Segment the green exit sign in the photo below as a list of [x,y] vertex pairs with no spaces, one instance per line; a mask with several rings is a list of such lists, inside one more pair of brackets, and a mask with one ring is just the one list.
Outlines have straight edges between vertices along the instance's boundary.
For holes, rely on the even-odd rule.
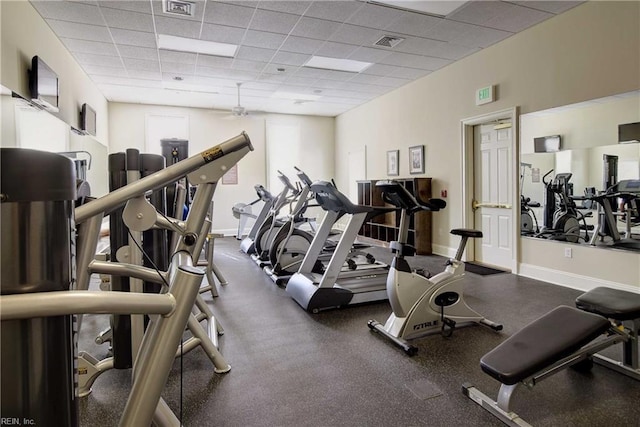
[[494,85],[481,88],[476,91],[476,105],[481,105],[489,103],[494,101]]

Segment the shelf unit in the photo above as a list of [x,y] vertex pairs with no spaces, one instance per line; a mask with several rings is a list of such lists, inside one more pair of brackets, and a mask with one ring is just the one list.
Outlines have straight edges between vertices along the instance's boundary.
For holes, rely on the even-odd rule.
[[[408,238],[408,243],[416,248],[417,255],[432,255],[432,221],[431,212],[423,211],[415,214],[410,218]],[[373,218],[362,226],[359,232],[360,236],[382,242],[397,241],[400,217],[394,211]],[[370,206],[392,206],[385,203],[382,198],[382,191],[375,186],[377,180],[364,180],[357,181],[358,191],[358,204]],[[423,200],[431,199],[431,178],[401,178],[394,180],[399,182],[413,194],[418,196]]]

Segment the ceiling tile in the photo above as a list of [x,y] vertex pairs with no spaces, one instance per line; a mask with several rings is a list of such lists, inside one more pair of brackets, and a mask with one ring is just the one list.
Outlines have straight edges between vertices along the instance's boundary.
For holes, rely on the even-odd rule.
[[350,55],[349,59],[352,59],[360,61],[371,62],[375,63],[381,60],[385,57],[392,53],[392,51],[381,48],[365,47],[359,47]]
[[286,38],[280,49],[284,51],[297,53],[308,54],[312,54],[316,52],[324,42],[321,40],[292,36]]
[[304,77],[293,75],[294,76],[289,76],[289,77],[286,81],[287,86],[288,85],[301,86],[310,86],[314,84],[318,79],[311,77]]
[[277,51],[275,50],[256,48],[255,47],[241,46],[238,50],[235,58],[240,59],[263,62],[270,62],[272,58],[273,58]]
[[260,1],[257,6],[259,9],[263,9],[280,12],[283,12],[292,14],[301,15],[305,12],[312,3],[311,1],[294,1],[290,0],[284,1],[279,1],[270,0],[266,1]]
[[329,80],[319,79],[312,86],[313,88],[324,89],[338,89],[343,86],[343,82],[333,80]]
[[190,63],[161,62],[161,69],[163,73],[170,73],[176,76],[193,75],[195,72],[195,63],[188,64]]
[[371,46],[385,34],[382,31],[353,25],[343,25],[328,39],[331,41],[359,45]]
[[542,1],[528,0],[526,1],[513,1],[513,3],[530,8],[548,12],[550,13],[557,14],[564,12],[584,2],[582,1]]
[[242,45],[254,47],[270,48],[279,47],[285,40],[287,36],[283,34],[279,34],[267,32],[259,31],[248,30],[245,35]]
[[101,9],[108,8],[118,9],[130,11],[134,12],[138,12],[151,14],[152,9],[149,1],[115,1],[111,0],[109,1],[99,1],[98,3]]
[[488,28],[477,26],[473,26],[466,32],[453,39],[452,42],[461,45],[471,47],[480,47],[482,48],[490,46],[498,42],[511,36],[513,33],[490,28]]
[[93,76],[92,80],[97,83],[110,84],[128,86],[138,87],[142,87],[161,88],[162,86],[160,80],[151,80],[130,78],[109,76]]
[[459,34],[469,30],[472,28],[472,24],[454,21],[447,19],[442,19],[442,20],[424,32],[423,36],[430,39],[442,41],[451,41],[456,38]]
[[150,14],[139,13],[117,9],[105,8],[101,10],[104,17],[105,21],[109,27],[149,32],[154,32],[153,20]]
[[381,78],[382,77],[378,75],[368,74],[362,74],[362,73],[355,76],[346,83],[348,84],[352,83],[351,82],[363,84],[374,84],[377,80]]
[[464,57],[476,52],[481,49],[478,47],[469,47],[456,44],[452,43],[446,43],[438,49],[434,49],[432,52],[432,56],[445,59],[454,60],[458,60]]
[[116,68],[122,66],[122,62],[120,58],[116,56],[109,56],[99,55],[87,53],[77,53],[72,54],[77,59],[81,66],[88,65],[96,65],[108,67],[114,67]]
[[300,66],[307,62],[311,57],[311,55],[294,53],[288,52],[284,52],[280,51],[274,56],[272,61],[281,64],[289,65]]
[[397,67],[397,69],[392,72],[388,74],[388,77],[393,77],[412,80],[418,79],[427,75],[433,71],[420,69],[404,67]]
[[182,63],[195,64],[197,61],[198,54],[185,52],[180,52],[164,50],[158,50],[161,63],[162,62],[178,62]]
[[340,26],[337,22],[312,18],[304,17],[300,19],[291,33],[291,35],[316,39],[325,40],[335,33]]
[[264,31],[285,34],[289,34],[298,20],[299,16],[284,13],[280,13],[266,10],[262,10],[258,9],[255,13],[249,27],[252,30]]
[[148,60],[158,60],[158,50],[156,49],[140,47],[132,46],[121,45],[117,47],[121,56],[128,58],[134,58]]
[[120,29],[111,29],[111,33],[116,44],[155,48],[157,47],[155,35],[152,33],[134,31],[130,30]]
[[82,67],[90,76],[95,75],[103,75],[118,76],[122,76],[126,77],[128,75],[123,65],[121,65],[118,67],[106,67],[94,65],[85,65]]
[[162,77],[159,71],[158,71],[136,70],[135,75],[135,77],[148,80],[160,80],[163,78]]
[[[278,76],[279,78],[270,80],[277,81],[284,81],[290,76],[296,73],[300,68],[300,67],[292,65],[282,64],[274,62],[270,62],[263,70],[263,74],[273,74]],[[283,69],[286,71],[279,71]]]
[[388,77],[381,77],[376,83],[376,85],[394,87],[400,87],[411,82],[411,80],[409,79],[405,79],[387,76]]
[[159,62],[156,60],[154,61],[130,58],[123,58],[123,61],[127,70],[132,70],[155,71],[159,71],[160,69]]
[[241,43],[244,36],[245,30],[241,28],[204,23],[202,29],[200,39],[222,43],[228,43],[237,45]]
[[353,15],[362,5],[361,3],[352,1],[315,1],[307,11],[305,16],[339,22],[343,22]]
[[259,81],[251,81],[253,82],[248,82],[242,85],[244,87],[255,89],[273,91],[277,90],[280,85],[280,83],[271,83]]
[[357,46],[348,44],[332,42],[327,42],[322,45],[322,47],[315,52],[315,55],[324,56],[335,58],[339,58],[344,59],[349,58],[352,53],[359,47]]
[[245,28],[249,23],[254,13],[255,8],[251,7],[244,7],[244,3],[234,4],[223,3],[216,1],[209,1],[207,4],[204,16],[204,22],[229,26]]
[[92,41],[107,42],[111,42],[112,40],[107,27],[103,26],[81,24],[50,19],[46,21],[56,34],[58,37],[69,38]]
[[386,31],[391,31],[403,34],[425,37],[428,30],[434,27],[444,19],[438,18],[422,14],[409,12],[404,12],[399,18],[389,23],[383,27]]
[[198,55],[197,65],[204,67],[229,68],[230,68],[233,62],[233,58],[221,57],[217,56],[205,55]]
[[447,44],[444,42],[417,37],[407,36],[407,39],[398,44],[393,50],[398,52],[422,55],[434,55],[434,53],[439,51]]
[[402,16],[402,11],[388,7],[366,3],[361,6],[357,13],[346,20],[347,23],[371,28],[378,29],[383,28]]
[[393,53],[381,61],[382,64],[392,65],[431,70],[436,70],[452,62],[453,61],[436,58],[400,53]]
[[554,16],[554,15],[550,13],[515,5],[510,5],[511,7],[505,10],[503,13],[488,20],[485,24],[490,27],[511,32],[518,32]]
[[233,62],[231,69],[233,69],[245,71],[260,72],[263,70],[267,63],[265,62],[252,61],[248,60],[236,59]]
[[155,17],[156,29],[156,33],[176,36],[190,38],[198,39],[200,35],[201,23],[194,21],[186,21],[182,19],[178,19],[162,17]]
[[32,4],[42,17],[50,19],[94,25],[105,25],[98,7],[96,6],[80,3],[70,2],[32,1]]
[[388,65],[380,64],[377,63],[365,69],[362,73],[366,74],[370,74],[380,76],[385,76],[389,75],[397,68],[392,65]]
[[72,52],[92,53],[102,55],[106,55],[117,56],[118,52],[115,47],[114,43],[107,43],[76,39],[62,38],[60,39],[66,47]]
[[483,25],[492,18],[504,12],[509,8],[514,6],[501,1],[469,1],[453,13],[447,16],[447,19],[479,25]]

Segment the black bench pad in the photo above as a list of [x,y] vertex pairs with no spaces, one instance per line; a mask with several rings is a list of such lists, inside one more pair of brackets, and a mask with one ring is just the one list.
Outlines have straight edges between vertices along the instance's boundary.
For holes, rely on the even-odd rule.
[[607,330],[610,326],[610,322],[604,317],[566,306],[559,306],[553,310],[528,325],[488,353],[483,356],[480,363],[482,370],[504,384],[509,385],[515,384],[541,371],[555,362],[571,354],[591,341]]
[[579,309],[602,315],[608,318],[622,321],[640,318],[640,293],[635,293],[611,288],[601,287],[597,287],[590,291],[583,294],[576,299],[576,305]]

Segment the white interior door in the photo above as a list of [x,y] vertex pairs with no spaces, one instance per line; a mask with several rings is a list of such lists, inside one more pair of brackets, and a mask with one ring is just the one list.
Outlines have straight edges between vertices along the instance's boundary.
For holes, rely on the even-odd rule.
[[497,125],[493,123],[474,126],[474,200],[473,204],[475,228],[480,229],[483,233],[483,239],[474,239],[475,245],[475,261],[484,264],[511,270],[513,255],[513,228],[512,173],[512,157],[513,143],[512,126],[502,123]]

